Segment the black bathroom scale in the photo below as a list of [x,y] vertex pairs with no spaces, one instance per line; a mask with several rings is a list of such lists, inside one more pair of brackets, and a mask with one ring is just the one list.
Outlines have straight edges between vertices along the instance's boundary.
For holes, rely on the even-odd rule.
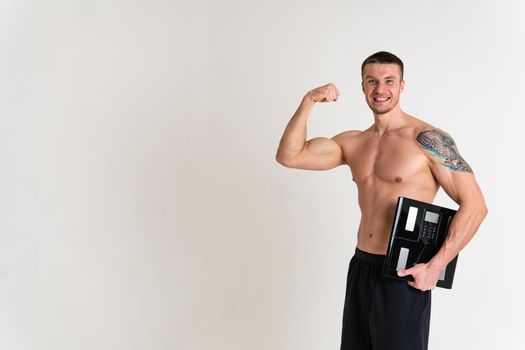
[[[455,210],[404,197],[399,197],[397,204],[386,257],[382,272],[383,276],[409,281],[414,281],[411,275],[401,277],[397,275],[397,271],[407,269],[419,263],[427,263],[439,250],[447,236],[450,223],[457,211]],[[458,257],[457,255],[441,273],[436,287],[451,289]]]

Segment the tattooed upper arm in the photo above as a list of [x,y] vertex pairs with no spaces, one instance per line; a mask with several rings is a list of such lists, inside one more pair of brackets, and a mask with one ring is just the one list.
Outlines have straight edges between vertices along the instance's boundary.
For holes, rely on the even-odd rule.
[[466,161],[461,156],[452,137],[446,133],[438,129],[431,129],[419,133],[416,138],[419,146],[429,153],[434,157],[437,157],[442,165],[456,171],[468,172],[472,172],[472,170]]

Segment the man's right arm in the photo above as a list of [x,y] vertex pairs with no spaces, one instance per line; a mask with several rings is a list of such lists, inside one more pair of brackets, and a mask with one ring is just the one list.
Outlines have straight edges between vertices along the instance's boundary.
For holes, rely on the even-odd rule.
[[342,133],[337,135],[332,138],[318,137],[306,141],[307,130],[306,126],[309,115],[316,102],[325,102],[336,101],[339,95],[335,85],[331,83],[313,90],[306,94],[297,110],[289,122],[282,136],[276,156],[276,161],[286,167],[310,170],[327,170],[347,163],[341,147],[337,139],[340,138]]

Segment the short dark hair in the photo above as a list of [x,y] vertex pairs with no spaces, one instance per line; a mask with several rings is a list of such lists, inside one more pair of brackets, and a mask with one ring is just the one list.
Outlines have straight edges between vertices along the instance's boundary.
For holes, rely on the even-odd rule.
[[395,55],[389,52],[384,51],[380,51],[373,54],[364,60],[361,67],[361,74],[363,77],[364,69],[365,65],[371,63],[388,64],[392,63],[398,65],[400,70],[400,80],[403,80],[404,68],[403,62]]

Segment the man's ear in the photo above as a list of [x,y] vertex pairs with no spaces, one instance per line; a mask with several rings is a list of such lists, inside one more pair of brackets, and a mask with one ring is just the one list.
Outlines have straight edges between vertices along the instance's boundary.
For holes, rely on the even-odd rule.
[[363,93],[365,92],[364,89],[364,81],[362,81],[361,84],[362,89]]
[[401,80],[400,85],[400,91],[402,92],[404,89],[405,81],[403,80]]

